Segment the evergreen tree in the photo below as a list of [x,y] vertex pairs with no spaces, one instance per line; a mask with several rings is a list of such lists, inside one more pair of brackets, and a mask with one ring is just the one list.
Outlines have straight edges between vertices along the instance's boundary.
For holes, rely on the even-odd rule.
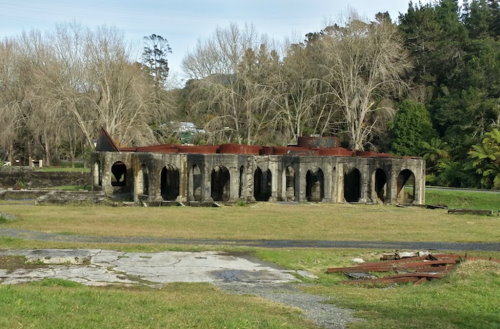
[[424,148],[424,142],[430,142],[431,138],[435,135],[428,111],[423,104],[408,100],[401,103],[401,106],[390,125],[391,143],[391,151],[399,155],[422,155]]
[[158,87],[163,87],[168,76],[169,70],[168,63],[167,54],[171,53],[172,51],[167,39],[164,38],[160,35],[152,34],[149,36],[144,37],[146,44],[143,51],[142,55],[142,59],[143,63],[147,68],[149,73],[150,73]]
[[[497,1],[479,0],[465,1],[461,9],[456,0],[441,0],[433,4],[415,5],[411,2],[407,13],[401,15],[399,27],[406,41],[405,45],[412,55],[415,65],[412,81],[419,87],[415,89],[426,91],[421,99],[429,110],[432,122],[441,140],[449,145],[455,169],[465,164],[471,146],[480,142],[483,135],[500,124],[500,42],[498,35],[499,8]],[[466,172],[464,167],[460,172]]]
[[490,132],[485,134],[485,137],[480,144],[473,146],[473,150],[469,151],[469,155],[473,160],[472,164],[477,173],[481,175],[481,181],[482,187],[500,189],[500,130],[494,129]]

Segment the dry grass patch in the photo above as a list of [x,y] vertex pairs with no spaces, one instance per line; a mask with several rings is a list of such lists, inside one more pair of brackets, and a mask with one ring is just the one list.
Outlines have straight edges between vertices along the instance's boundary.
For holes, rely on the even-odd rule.
[[489,217],[469,215],[449,215],[443,210],[429,210],[417,208],[399,208],[391,206],[381,206],[338,204],[302,204],[294,205],[262,203],[246,207],[200,208],[188,207],[134,208],[114,208],[102,206],[50,206],[0,205],[1,211],[15,215],[18,220],[1,226],[48,232],[62,232],[70,234],[128,236],[144,236],[178,238],[245,239],[265,239],[383,241],[449,241],[472,242],[496,242],[500,240],[500,221],[498,217]]

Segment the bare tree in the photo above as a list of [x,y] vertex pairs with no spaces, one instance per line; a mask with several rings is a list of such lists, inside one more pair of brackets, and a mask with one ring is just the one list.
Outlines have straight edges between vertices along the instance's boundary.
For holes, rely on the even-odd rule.
[[333,98],[334,105],[341,110],[345,119],[347,133],[350,139],[351,147],[356,150],[363,150],[381,113],[393,113],[393,109],[383,100],[400,92],[406,87],[403,76],[410,66],[407,54],[404,49],[397,33],[396,27],[388,21],[384,20],[368,23],[352,18],[345,26],[329,26],[322,31],[319,43],[326,60],[322,65],[325,75],[321,80],[325,84],[327,91]]
[[185,57],[182,64],[185,73],[192,79],[199,79],[207,77],[214,74],[235,74],[239,64],[244,54],[247,49],[255,49],[259,44],[258,36],[253,25],[246,25],[242,28],[232,22],[227,28],[217,28],[214,34],[208,40],[204,41],[198,40],[197,45],[194,50]]
[[0,118],[2,126],[0,133],[0,150],[4,157],[12,158],[14,149],[30,158],[34,156],[44,158],[47,164],[63,155],[73,159],[77,152],[83,153],[85,149],[91,148],[100,128],[104,127],[120,142],[126,144],[152,143],[156,141],[152,125],[155,121],[165,119],[170,113],[166,100],[172,103],[169,97],[163,96],[166,91],[162,90],[160,97],[153,77],[139,64],[132,61],[122,34],[116,29],[103,27],[91,30],[76,24],[59,25],[53,33],[27,32],[15,39],[2,41],[0,45]]
[[6,40],[0,43],[0,125],[3,129],[0,129],[0,148],[3,154],[2,158],[6,159],[12,163],[14,159],[14,144],[16,139],[16,135],[20,127],[20,111],[18,83],[17,84],[18,76],[14,46],[12,41]]
[[98,131],[102,127],[123,143],[152,142],[154,138],[152,131],[148,124],[151,118],[149,109],[154,97],[154,83],[151,77],[136,64],[132,63],[129,59],[128,50],[121,33],[115,29],[102,26],[94,31],[73,26],[60,26],[57,31],[55,47],[58,56],[65,67],[66,76],[59,88],[62,95],[64,95],[66,108],[73,116],[74,121],[86,137],[88,146],[92,145]]
[[294,143],[298,137],[307,134],[321,134],[317,126],[320,122],[326,127],[328,120],[317,120],[316,109],[321,105],[322,96],[318,93],[320,84],[314,74],[315,68],[317,65],[310,56],[310,50],[301,44],[293,44],[288,46],[287,54],[282,65],[278,66],[278,71],[274,72],[274,76],[271,80],[273,102],[275,114],[275,130],[282,130],[288,143]]
[[268,50],[267,46],[262,44],[257,52],[250,48],[245,51],[238,64],[233,74],[215,74],[191,84],[196,86],[191,94],[192,98],[197,100],[193,107],[197,115],[206,117],[204,129],[209,132],[212,142],[233,141],[250,144],[265,140],[264,130],[269,127],[274,115],[271,94],[272,90],[267,79],[273,76],[272,69],[278,65],[277,53]]

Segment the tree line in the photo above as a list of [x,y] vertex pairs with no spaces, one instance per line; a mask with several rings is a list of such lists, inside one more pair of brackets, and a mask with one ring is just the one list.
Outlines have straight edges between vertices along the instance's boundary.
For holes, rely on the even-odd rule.
[[60,26],[52,33],[31,32],[0,42],[0,117],[4,123],[0,135],[0,151],[5,160],[20,155],[38,155],[51,162],[64,158],[74,159],[89,152],[100,128],[104,128],[121,143],[129,145],[172,142],[176,140],[175,131],[169,123],[175,121],[193,121],[207,133],[197,137],[196,143],[294,144],[298,135],[339,135],[344,146],[356,150],[371,150],[426,158],[429,183],[449,186],[500,187],[499,127],[500,123],[500,8],[495,0],[464,1],[461,7],[456,0],[441,0],[431,4],[409,3],[407,12],[399,15],[397,24],[387,13],[378,13],[373,20],[364,20],[353,14],[343,22],[329,25],[320,31],[308,33],[302,42],[277,42],[258,34],[252,25],[217,28],[207,40],[201,40],[183,60],[183,71],[189,79],[183,88],[167,89],[165,83],[169,71],[167,57],[171,50],[166,39],[154,34],[147,37],[142,60],[138,63],[132,60],[120,31],[108,28],[92,30],[73,25]]
[[101,27],[93,30],[74,24],[56,26],[55,32],[45,33],[38,31],[26,32],[16,38],[0,41],[0,115],[2,128],[0,132],[0,150],[3,160],[13,161],[21,157],[43,159],[47,165],[62,159],[72,160],[87,155],[91,151],[100,128],[105,128],[112,136],[118,136],[121,143],[148,143],[156,139],[152,123],[166,119],[169,113],[165,109],[169,107],[163,94],[158,92],[158,85],[163,79],[142,64],[131,61],[128,47],[121,32],[113,28]]

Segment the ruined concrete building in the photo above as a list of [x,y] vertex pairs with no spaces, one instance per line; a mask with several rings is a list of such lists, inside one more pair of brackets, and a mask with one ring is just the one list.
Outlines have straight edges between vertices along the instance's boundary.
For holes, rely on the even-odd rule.
[[103,129],[97,143],[96,150],[92,157],[93,184],[95,190],[103,190],[107,196],[135,201],[162,202],[180,202],[191,205],[214,202],[265,201],[391,203],[405,203],[424,204],[425,164],[421,157],[398,157],[388,154],[369,152],[356,152],[340,147],[336,137],[300,137],[297,146],[262,146],[231,144],[198,146],[176,145],[169,144],[139,147],[119,147]]

